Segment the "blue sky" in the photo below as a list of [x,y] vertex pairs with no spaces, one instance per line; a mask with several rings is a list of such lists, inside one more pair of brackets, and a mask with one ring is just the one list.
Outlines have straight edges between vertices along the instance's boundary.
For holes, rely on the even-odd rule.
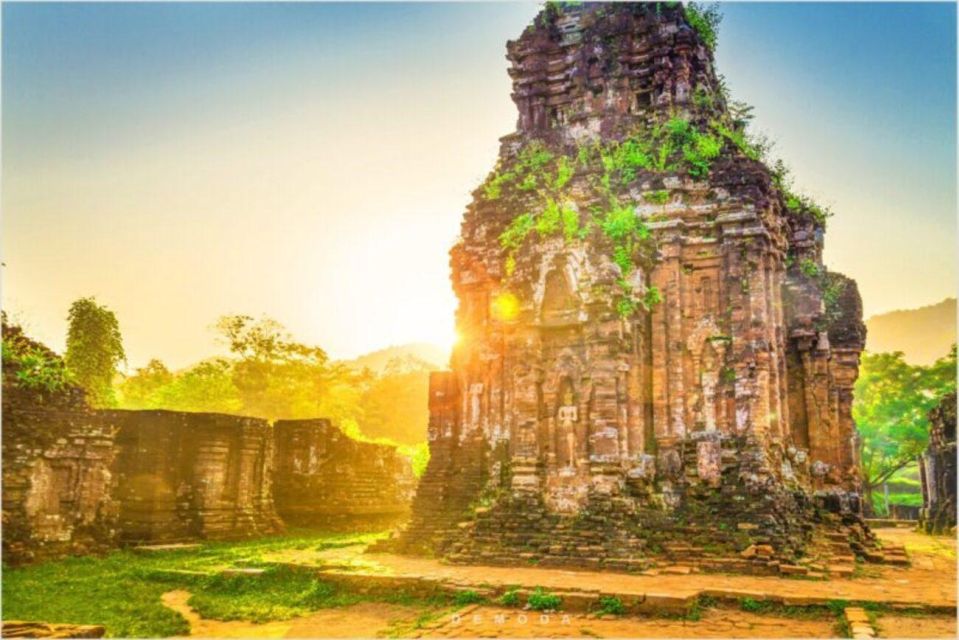
[[[535,3],[448,4],[3,4],[3,304],[53,347],[62,347],[66,309],[73,298],[93,294],[118,311],[133,365],[157,355],[179,366],[214,351],[210,326],[223,312],[269,313],[295,333],[344,357],[399,342],[451,340],[454,302],[448,282],[448,254],[469,196],[495,162],[498,140],[516,123],[505,59],[505,40],[516,37],[538,9]],[[954,4],[725,3],[716,62],[736,98],[755,105],[755,127],[776,141],[776,153],[793,168],[797,186],[833,208],[825,255],[829,266],[858,279],[868,314],[937,302],[956,290],[956,9]]]

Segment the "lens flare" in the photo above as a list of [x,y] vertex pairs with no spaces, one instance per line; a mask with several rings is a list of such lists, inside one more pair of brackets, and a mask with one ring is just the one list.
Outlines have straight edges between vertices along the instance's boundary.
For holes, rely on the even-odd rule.
[[515,320],[518,315],[519,309],[519,302],[517,297],[513,293],[505,292],[495,296],[491,303],[491,313],[494,319],[505,322]]

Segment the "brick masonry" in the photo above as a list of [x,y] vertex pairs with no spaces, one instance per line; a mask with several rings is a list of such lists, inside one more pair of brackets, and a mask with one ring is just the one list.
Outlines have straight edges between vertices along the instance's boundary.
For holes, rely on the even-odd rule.
[[322,527],[371,526],[395,521],[407,514],[414,481],[408,460],[388,446],[356,442],[324,420],[278,422],[275,426],[262,419],[228,415],[163,411],[100,411],[88,409],[78,389],[45,395],[19,388],[5,371],[3,394],[3,561],[13,565],[76,554],[99,553],[124,544],[181,542],[205,539],[231,539],[276,534],[285,530],[273,502],[276,495],[280,513],[294,521]]
[[[624,273],[603,233],[531,233],[512,255],[504,248],[503,235],[520,214],[537,209],[536,190],[507,184],[498,197],[478,188],[464,215],[460,240],[451,250],[452,284],[459,301],[456,346],[449,371],[433,374],[430,387],[430,464],[416,494],[410,525],[386,546],[401,550],[438,552],[455,561],[508,563],[518,561],[641,570],[659,556],[678,561],[712,547],[715,553],[736,556],[753,544],[774,549],[777,559],[800,557],[818,526],[840,527],[856,545],[867,545],[872,537],[860,520],[857,448],[850,404],[865,334],[856,282],[827,270],[822,263],[824,222],[807,209],[790,208],[768,167],[726,141],[704,180],[675,169],[639,170],[631,182],[613,187],[618,203],[626,202],[651,231],[656,254],[632,274]],[[518,118],[517,131],[502,139],[497,177],[522,161],[524,149],[543,148],[575,166],[564,196],[582,228],[592,211],[607,205],[594,194],[604,167],[589,165],[589,150],[639,131],[642,136],[677,114],[702,128],[729,116],[710,50],[686,20],[680,4],[593,4],[545,9],[507,50]],[[623,315],[613,295],[624,287],[637,300],[655,286],[662,301]],[[498,307],[505,299],[516,308],[505,314]]]

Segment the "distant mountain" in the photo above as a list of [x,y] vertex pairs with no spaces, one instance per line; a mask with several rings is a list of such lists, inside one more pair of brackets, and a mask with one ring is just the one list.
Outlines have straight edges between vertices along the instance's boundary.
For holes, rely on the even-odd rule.
[[916,365],[927,365],[947,354],[952,344],[956,342],[957,330],[956,320],[957,302],[955,298],[948,298],[939,303],[915,309],[894,311],[874,316],[865,321],[868,329],[866,349],[871,352],[883,352],[902,351],[907,362]]
[[391,361],[421,362],[431,369],[446,369],[450,355],[448,349],[429,343],[410,343],[404,345],[392,346],[366,354],[352,360],[343,360],[343,364],[358,369],[368,368],[376,373],[383,373]]

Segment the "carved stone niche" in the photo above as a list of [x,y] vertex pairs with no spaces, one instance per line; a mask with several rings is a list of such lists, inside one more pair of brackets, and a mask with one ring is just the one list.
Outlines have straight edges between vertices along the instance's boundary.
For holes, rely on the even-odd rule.
[[542,326],[549,327],[564,326],[581,322],[580,313],[582,308],[581,301],[574,291],[571,283],[575,281],[571,272],[567,269],[560,266],[555,266],[546,273],[542,302],[540,306],[540,321]]
[[697,428],[710,432],[718,430],[719,418],[719,388],[721,381],[721,373],[725,360],[727,341],[711,317],[702,319],[686,341],[687,351],[692,361],[693,369],[697,375],[697,387],[691,395],[691,411]]

